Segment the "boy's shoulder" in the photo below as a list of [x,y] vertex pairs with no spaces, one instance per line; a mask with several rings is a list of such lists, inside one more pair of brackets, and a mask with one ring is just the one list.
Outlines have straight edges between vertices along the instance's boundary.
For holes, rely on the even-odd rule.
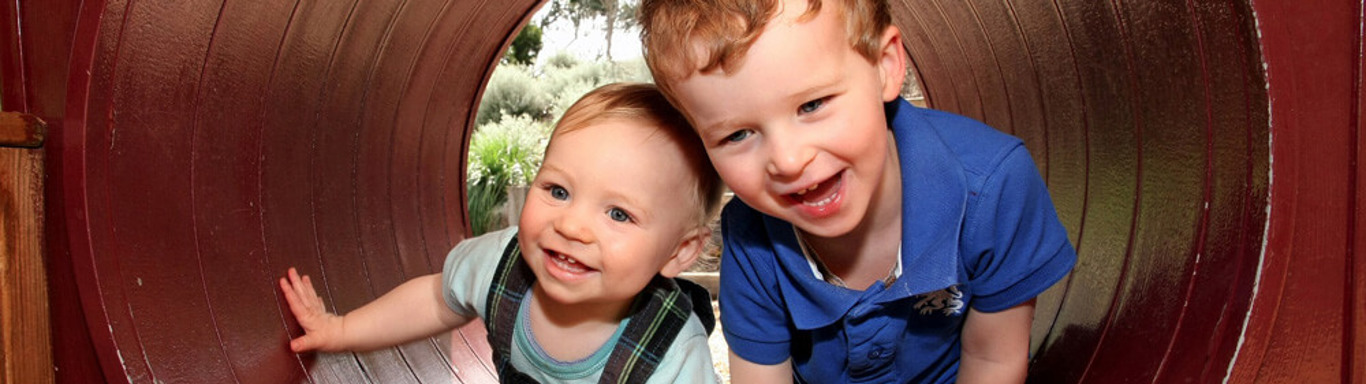
[[1023,147],[1022,140],[972,118],[945,111],[916,107],[900,99],[899,103],[889,103],[889,124],[896,139],[901,156],[920,157],[951,157],[969,176],[990,174],[1008,154]]

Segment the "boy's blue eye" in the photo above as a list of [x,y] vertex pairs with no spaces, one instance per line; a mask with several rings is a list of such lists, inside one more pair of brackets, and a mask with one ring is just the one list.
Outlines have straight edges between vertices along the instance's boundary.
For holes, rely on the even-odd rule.
[[623,210],[619,208],[611,208],[608,212],[609,218],[615,221],[620,222],[627,222],[632,219],[630,215]]
[[566,200],[569,198],[569,194],[567,190],[559,185],[553,185],[548,188],[548,191],[551,197],[557,200]]
[[803,114],[811,113],[819,109],[824,105],[825,98],[809,101],[799,106],[799,112]]
[[726,142],[738,142],[743,140],[749,137],[753,133],[749,130],[741,130],[728,135],[725,139]]

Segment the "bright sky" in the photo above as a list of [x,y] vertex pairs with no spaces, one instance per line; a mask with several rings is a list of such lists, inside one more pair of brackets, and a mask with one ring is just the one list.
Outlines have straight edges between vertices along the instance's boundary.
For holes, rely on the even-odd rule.
[[[606,43],[604,30],[605,18],[597,18],[590,23],[586,22],[580,26],[578,35],[576,39],[573,25],[567,21],[560,21],[543,31],[543,40],[542,57],[548,57],[560,51],[568,51],[580,58],[589,60],[596,59],[606,50]],[[618,29],[613,34],[612,55],[613,59],[617,61],[631,60],[641,56],[641,51],[638,26],[628,30]],[[532,23],[538,23],[550,8],[547,3],[533,16]],[[626,0],[622,3],[634,3],[635,1]]]

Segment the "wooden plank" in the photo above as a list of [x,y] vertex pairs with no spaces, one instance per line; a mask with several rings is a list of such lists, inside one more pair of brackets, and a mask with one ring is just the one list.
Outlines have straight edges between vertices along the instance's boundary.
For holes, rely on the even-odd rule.
[[35,116],[27,114],[12,112],[0,112],[0,147],[6,146],[13,147],[36,148],[41,146],[46,136],[46,123]]
[[46,272],[43,261],[43,177],[43,152],[39,150],[0,148],[0,368],[0,383],[51,383],[55,381],[51,349]]

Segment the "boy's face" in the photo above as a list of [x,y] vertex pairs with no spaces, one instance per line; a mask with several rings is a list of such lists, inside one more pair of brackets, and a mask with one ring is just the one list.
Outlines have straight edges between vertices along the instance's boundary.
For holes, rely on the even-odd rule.
[[633,298],[657,273],[672,277],[690,265],[696,255],[679,251],[688,247],[684,238],[701,233],[696,216],[695,180],[680,145],[668,135],[654,129],[641,128],[639,121],[615,119],[554,136],[532,186],[520,219],[519,240],[524,258],[538,278],[538,282],[551,297],[563,303],[612,303]]
[[898,168],[889,151],[889,133],[882,104],[895,98],[900,90],[904,68],[898,31],[890,27],[883,37],[881,58],[873,63],[853,49],[846,36],[843,21],[833,6],[825,7],[815,18],[798,22],[796,18],[806,10],[806,0],[785,0],[781,10],[752,45],[738,69],[728,72],[695,73],[673,85],[675,99],[695,126],[719,175],[739,198],[760,211],[790,222],[815,236],[834,237],[848,234],[863,223],[871,206],[876,208],[897,198],[887,188],[900,188],[894,181]]

